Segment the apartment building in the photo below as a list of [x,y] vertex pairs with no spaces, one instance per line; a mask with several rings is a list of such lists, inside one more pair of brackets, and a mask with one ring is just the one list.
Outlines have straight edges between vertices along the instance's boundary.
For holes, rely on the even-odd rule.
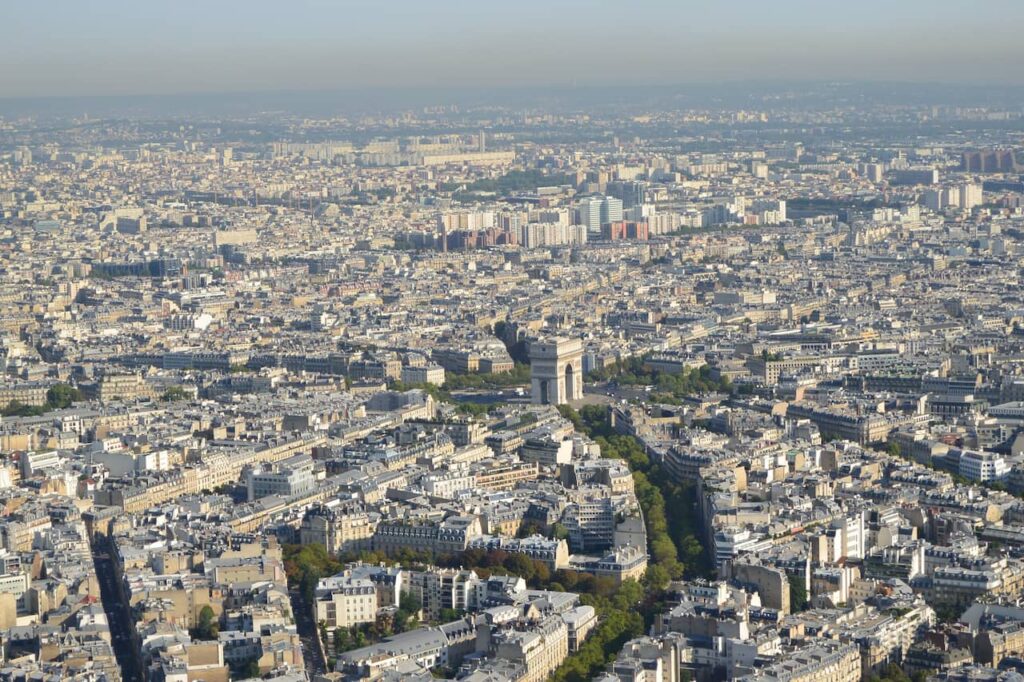
[[310,508],[304,515],[299,530],[299,540],[301,544],[319,544],[324,546],[328,553],[335,554],[344,551],[368,547],[375,530],[376,523],[367,512],[353,509],[335,508],[319,505]]
[[859,682],[861,678],[861,657],[856,645],[822,642],[795,651],[784,656],[777,662],[753,674],[737,678],[746,682]]
[[314,605],[317,622],[323,621],[330,628],[340,627],[345,628],[364,623],[375,622],[377,611],[377,590],[370,580],[342,575],[321,579],[316,586]]
[[541,682],[547,679],[548,675],[558,667],[569,653],[568,629],[564,620],[559,615],[550,615],[526,631],[508,630],[496,634],[493,648],[496,657],[522,664],[525,669],[525,675],[520,678],[521,682]]
[[471,607],[479,577],[471,570],[447,569],[431,569],[423,571],[413,571],[408,574],[408,591],[419,598],[426,617],[433,620],[439,619],[443,610],[466,611]]

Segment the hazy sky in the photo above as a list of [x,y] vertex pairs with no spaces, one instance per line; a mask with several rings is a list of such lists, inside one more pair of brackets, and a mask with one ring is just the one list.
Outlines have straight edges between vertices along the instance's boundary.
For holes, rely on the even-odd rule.
[[0,0],[0,97],[319,89],[374,86],[476,86],[590,84],[658,84],[757,79],[826,79],[947,82],[1024,83],[1024,43],[1018,36],[1024,17],[1024,0],[334,0]]

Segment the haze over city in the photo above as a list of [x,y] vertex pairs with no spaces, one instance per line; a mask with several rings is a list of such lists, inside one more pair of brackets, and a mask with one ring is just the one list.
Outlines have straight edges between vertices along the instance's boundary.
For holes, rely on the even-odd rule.
[[370,2],[366,0],[274,2],[269,1],[144,3],[130,1],[58,2],[8,2],[0,10],[0,23],[7,28],[1,50],[0,94],[4,97],[151,94],[352,88],[459,87],[675,84],[759,80],[834,80],[1006,84],[1021,85],[1024,54],[1018,32],[1024,8],[1013,0],[921,0],[844,2],[739,0],[735,2],[640,0],[632,3],[603,0],[525,1],[508,4],[463,0]]
[[1019,36],[1024,6],[1013,1],[545,2],[95,2],[5,2],[0,13],[0,417],[0,682],[357,682],[1017,682],[1024,679],[1024,52]]

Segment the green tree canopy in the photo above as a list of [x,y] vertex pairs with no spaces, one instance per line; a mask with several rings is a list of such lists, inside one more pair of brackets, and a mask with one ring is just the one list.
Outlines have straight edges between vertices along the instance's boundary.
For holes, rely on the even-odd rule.
[[67,408],[74,402],[81,401],[83,397],[79,390],[67,384],[59,383],[52,386],[47,392],[47,402],[52,408],[59,409]]

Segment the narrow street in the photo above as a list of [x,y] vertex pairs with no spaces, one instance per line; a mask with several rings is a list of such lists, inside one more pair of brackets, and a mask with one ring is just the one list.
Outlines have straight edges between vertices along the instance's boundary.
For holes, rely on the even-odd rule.
[[305,601],[299,589],[293,587],[288,590],[298,633],[302,644],[306,671],[310,677],[328,672],[326,662],[323,658],[317,640],[318,636],[316,624],[313,619],[310,607]]
[[130,610],[122,598],[122,592],[118,583],[114,564],[109,554],[108,542],[104,537],[94,538],[91,546],[95,569],[100,587],[102,600],[111,633],[113,650],[122,672],[122,681],[127,682],[145,682],[145,677],[141,657],[141,651],[137,648],[134,624]]

